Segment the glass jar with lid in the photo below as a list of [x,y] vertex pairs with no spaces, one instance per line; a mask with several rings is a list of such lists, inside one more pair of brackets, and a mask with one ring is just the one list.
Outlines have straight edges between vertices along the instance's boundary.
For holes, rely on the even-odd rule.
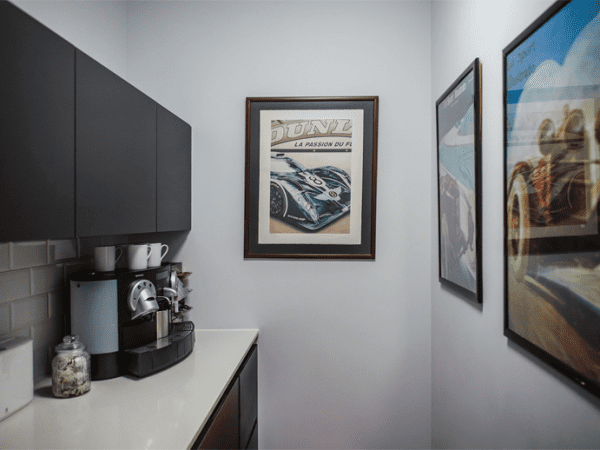
[[52,387],[54,396],[65,398],[78,396],[87,393],[91,387],[91,365],[90,356],[85,350],[85,346],[76,335],[69,335],[64,337],[63,342],[55,347],[56,355],[52,361]]

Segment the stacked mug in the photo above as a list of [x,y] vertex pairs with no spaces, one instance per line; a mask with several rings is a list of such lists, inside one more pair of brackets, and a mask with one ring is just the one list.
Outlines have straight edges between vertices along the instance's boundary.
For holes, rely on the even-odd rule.
[[123,252],[120,247],[112,246],[100,246],[94,248],[94,260],[95,270],[99,272],[111,272],[115,270],[116,263],[121,257]]
[[148,268],[160,267],[163,259],[169,250],[169,246],[165,244],[157,243],[150,243],[148,245],[150,249],[150,253],[148,261]]
[[[127,246],[127,261],[129,270],[144,270],[148,268],[160,267],[163,259],[169,249],[168,245],[159,243],[131,244]],[[122,248],[117,246],[101,246],[95,247],[94,256],[94,262],[96,271],[101,272],[111,272],[115,270],[115,266],[123,253]]]
[[149,268],[160,267],[163,259],[169,249],[168,245],[159,243],[151,243],[149,244],[130,244],[127,249],[128,255],[128,268],[131,270],[142,270]]

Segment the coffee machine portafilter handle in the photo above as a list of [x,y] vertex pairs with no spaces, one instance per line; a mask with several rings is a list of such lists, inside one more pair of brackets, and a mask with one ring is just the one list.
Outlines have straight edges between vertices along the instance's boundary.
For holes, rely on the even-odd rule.
[[162,292],[160,293],[166,297],[171,297],[174,301],[174,298],[176,298],[178,293],[174,289],[167,287],[163,287],[158,289]]
[[179,305],[178,296],[179,292],[176,290],[172,288],[166,287],[161,287],[163,288],[158,288],[160,289],[162,294],[165,296],[171,297],[171,300],[170,305],[173,312],[175,313],[179,312]]

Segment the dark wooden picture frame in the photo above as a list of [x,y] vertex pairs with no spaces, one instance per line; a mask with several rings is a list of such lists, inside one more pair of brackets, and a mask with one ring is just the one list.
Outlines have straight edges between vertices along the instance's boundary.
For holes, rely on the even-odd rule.
[[600,247],[598,198],[600,194],[600,79],[598,75],[600,38],[595,29],[600,23],[600,6],[595,2],[560,1],[555,3],[503,50],[504,166],[504,278],[505,282],[504,335],[527,350],[594,395],[600,397],[600,277]]
[[377,170],[378,96],[359,97],[263,97],[246,99],[246,154],[244,258],[375,259],[376,190]]
[[438,231],[439,253],[439,278],[441,283],[450,285],[467,297],[481,303],[483,299],[482,264],[481,145],[481,65],[479,59],[475,59],[436,102],[437,156],[438,178]]

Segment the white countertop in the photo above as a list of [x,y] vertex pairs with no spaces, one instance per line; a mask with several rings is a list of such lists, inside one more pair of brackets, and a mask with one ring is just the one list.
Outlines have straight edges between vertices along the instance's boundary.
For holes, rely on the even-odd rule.
[[83,448],[122,449],[186,449],[193,443],[252,345],[258,337],[258,329],[242,330],[196,330],[193,353],[183,361],[163,371],[141,379],[125,376],[109,380],[93,381],[90,392],[79,397],[64,399],[53,398],[50,378],[37,385],[32,403],[0,423],[0,448],[52,449]]

